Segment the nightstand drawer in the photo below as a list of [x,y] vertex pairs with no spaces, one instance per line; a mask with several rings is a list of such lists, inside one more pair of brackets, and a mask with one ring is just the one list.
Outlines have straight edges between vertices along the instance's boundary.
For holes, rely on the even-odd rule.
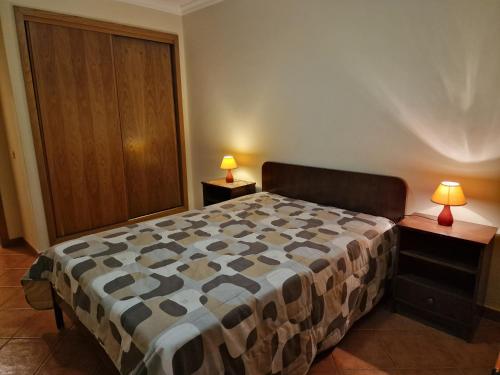
[[244,186],[232,189],[230,193],[232,199],[233,198],[240,197],[245,195],[255,193],[255,186],[253,185],[247,185],[249,186]]
[[219,179],[203,182],[202,181],[203,189],[203,196],[204,206],[223,202],[231,199],[240,197],[246,195],[256,193],[255,182],[249,182],[240,180],[236,180],[232,183],[228,183],[223,179]]
[[209,187],[204,186],[203,189],[203,193],[204,199],[207,203],[209,200],[212,204],[214,203],[218,203],[227,200],[231,199],[231,192],[229,189],[225,189],[217,186],[208,188]]
[[409,275],[401,275],[396,277],[395,294],[395,299],[404,302],[417,308],[431,312],[445,318],[460,322],[471,322],[475,312],[473,302],[453,293],[449,293],[438,287],[434,287],[430,284],[426,285],[426,281],[422,280],[415,276]]

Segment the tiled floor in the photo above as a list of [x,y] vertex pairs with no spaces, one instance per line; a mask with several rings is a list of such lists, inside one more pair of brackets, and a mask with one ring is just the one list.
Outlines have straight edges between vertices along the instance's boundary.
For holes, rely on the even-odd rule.
[[490,374],[500,349],[500,323],[487,320],[482,320],[472,343],[469,343],[390,311],[384,306],[378,306],[375,310],[354,325],[350,331],[337,347],[329,353],[316,359],[316,363],[311,369],[309,375],[337,374],[350,375],[378,374],[403,375],[469,375]]
[[[308,375],[488,375],[500,350],[500,323],[482,320],[474,342],[470,344],[397,314],[392,313],[383,306],[379,306],[354,326],[338,346],[333,350],[319,355]],[[20,248],[10,250],[0,249],[0,374],[86,375],[117,374],[111,362],[93,339],[83,329],[66,317],[66,329],[58,332],[55,326],[52,311],[33,311],[25,302],[19,280],[34,259],[34,255],[28,250]]]

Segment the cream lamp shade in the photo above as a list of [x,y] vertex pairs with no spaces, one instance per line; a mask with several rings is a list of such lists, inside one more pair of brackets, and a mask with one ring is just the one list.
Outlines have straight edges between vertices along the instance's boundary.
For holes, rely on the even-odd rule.
[[433,202],[444,205],[442,210],[437,219],[439,225],[447,226],[451,226],[453,223],[453,216],[451,211],[450,206],[458,206],[465,205],[466,201],[465,196],[461,187],[459,183],[455,182],[447,181],[443,181],[437,188],[431,198]]
[[225,170],[229,170],[237,168],[237,164],[236,161],[233,156],[229,155],[225,155],[227,156],[224,156],[221,163],[220,168]]
[[444,181],[443,180],[437,188],[432,196],[431,200],[436,203],[444,205],[455,206],[459,206],[467,204],[462,188],[458,182]]
[[226,182],[229,183],[233,183],[234,181],[231,170],[237,168],[237,164],[236,161],[233,156],[229,155],[225,155],[227,156],[224,156],[221,163],[220,168],[224,170],[227,170],[226,178]]

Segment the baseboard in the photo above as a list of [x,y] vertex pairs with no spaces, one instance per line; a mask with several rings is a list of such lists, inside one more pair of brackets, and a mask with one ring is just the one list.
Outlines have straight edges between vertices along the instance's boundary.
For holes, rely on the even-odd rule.
[[485,318],[499,322],[500,322],[500,311],[498,310],[493,309],[489,307],[483,306],[482,313],[483,318]]
[[9,239],[4,245],[3,243],[3,247],[7,248],[16,247],[24,247],[33,252],[33,254],[37,255],[39,254],[33,246],[27,241],[22,237],[18,237],[13,239]]
[[18,238],[9,239],[5,241],[4,240],[3,247],[5,247],[6,248],[20,246],[24,246],[25,244],[26,243],[24,238],[22,237],[16,237]]

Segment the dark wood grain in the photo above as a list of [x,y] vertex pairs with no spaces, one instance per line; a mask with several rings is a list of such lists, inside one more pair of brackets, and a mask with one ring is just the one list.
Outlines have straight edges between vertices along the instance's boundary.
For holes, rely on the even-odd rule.
[[484,303],[494,239],[496,228],[470,223],[455,221],[452,227],[444,227],[437,224],[435,217],[413,214],[398,223],[400,233],[396,265],[396,276],[393,284],[394,306],[397,311],[415,316],[467,340],[472,339]]
[[410,257],[445,267],[454,269],[463,272],[474,274],[477,272],[477,264],[469,264],[460,260],[450,259],[445,258],[437,254],[429,254],[423,251],[419,250],[405,250],[401,249],[400,254],[405,256]]
[[[125,224],[180,212],[186,210],[188,206],[187,183],[182,104],[179,46],[178,35],[106,22],[22,7],[14,7],[19,46],[31,126],[46,218],[50,244],[61,242],[72,238]],[[98,32],[109,36],[118,35],[156,41],[168,44],[171,54],[172,84],[174,107],[174,114],[176,125],[178,153],[179,183],[182,196],[182,205],[175,207],[155,212],[151,214],[73,233],[61,235],[56,226],[56,213],[54,209],[53,194],[46,155],[44,135],[36,90],[36,77],[32,69],[29,47],[29,22],[35,22],[40,24],[61,26],[74,29]],[[109,49],[113,50],[110,42]],[[122,205],[126,208],[127,202]]]
[[127,36],[144,39],[157,41],[172,44],[178,44],[178,36],[174,34],[126,25],[119,24],[76,16],[58,13],[37,9],[15,6],[14,9],[19,18],[25,21],[31,21],[39,23],[44,23],[68,27],[75,27],[79,29],[86,30],[95,31],[108,34]]
[[397,222],[404,216],[406,199],[406,184],[402,179],[395,177],[328,169],[271,162],[266,162],[262,167],[262,189],[266,191],[297,199],[300,199],[316,203],[379,216],[383,216]]
[[202,181],[203,191],[203,201],[205,206],[222,202],[231,199],[254,193],[256,192],[255,182],[251,182],[239,180],[236,180],[232,183],[227,183],[224,178],[207,181]]
[[435,216],[416,213],[406,216],[399,224],[400,226],[437,234],[484,244],[489,244],[494,237],[497,231],[497,228],[490,226],[455,220],[452,226],[443,226],[438,224]]
[[28,22],[27,26],[31,59],[42,134],[56,228],[56,233],[59,237],[127,220],[127,210],[122,148],[110,43],[110,35],[90,31],[33,22]]
[[248,181],[240,180],[235,180],[231,183],[226,182],[225,178],[218,178],[220,179],[216,179],[207,181],[202,181],[203,186],[204,185],[213,185],[224,188],[229,189],[236,189],[238,188],[256,184],[257,183]]
[[113,51],[116,74],[117,89],[124,150],[126,178],[128,196],[129,218],[136,217],[183,205],[181,190],[177,125],[174,98],[171,47],[167,44],[113,35]]

